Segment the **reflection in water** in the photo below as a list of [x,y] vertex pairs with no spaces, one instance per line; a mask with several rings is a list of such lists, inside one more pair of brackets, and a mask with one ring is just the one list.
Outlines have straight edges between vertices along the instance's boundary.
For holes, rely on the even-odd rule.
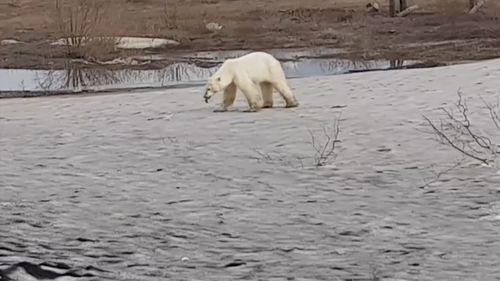
[[[64,92],[99,91],[118,89],[149,88],[189,85],[201,85],[215,72],[219,65],[226,57],[220,55],[212,57],[220,61],[213,67],[202,67],[192,63],[176,63],[159,70],[115,70],[95,69],[71,67],[65,70],[30,70],[0,69],[0,91],[19,92],[19,91]],[[281,62],[288,78],[304,77],[339,74],[356,71],[379,69],[386,69],[403,66],[414,62],[394,61],[357,61],[338,59],[312,58],[306,58],[295,60],[288,60]],[[206,56],[201,55],[197,58],[206,59],[210,54]],[[236,52],[233,57],[241,54]]]
[[398,60],[391,60],[390,62],[390,66],[391,68],[395,68],[404,66],[404,60],[396,59]]
[[209,76],[214,72],[215,68],[201,68],[185,63],[177,63],[159,70],[114,70],[79,68],[69,68],[65,70],[43,71],[38,71],[34,85],[35,89],[24,89],[30,91],[73,91],[77,92],[81,91],[92,90],[96,91],[103,90],[117,89],[138,88],[163,87],[192,82],[199,82]]
[[116,73],[100,69],[69,68],[64,71],[50,71],[41,75],[37,76],[38,85],[39,85],[41,89],[48,90],[70,89],[77,90],[84,88],[90,87],[90,88],[101,85],[111,85],[116,84],[125,79],[120,79],[116,74]]

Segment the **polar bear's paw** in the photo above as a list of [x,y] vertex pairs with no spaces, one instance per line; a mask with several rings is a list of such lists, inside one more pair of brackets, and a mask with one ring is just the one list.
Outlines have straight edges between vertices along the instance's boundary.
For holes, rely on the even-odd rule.
[[228,111],[228,109],[222,108],[217,108],[212,111],[214,112],[224,112]]

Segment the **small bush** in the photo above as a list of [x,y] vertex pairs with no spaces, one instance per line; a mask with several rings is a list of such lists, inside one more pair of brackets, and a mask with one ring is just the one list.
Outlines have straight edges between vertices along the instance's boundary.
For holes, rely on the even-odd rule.
[[55,0],[54,6],[56,14],[54,18],[59,35],[62,39],[66,48],[67,56],[71,58],[77,58],[89,60],[93,60],[97,59],[104,54],[107,54],[113,51],[115,46],[115,38],[103,36],[111,30],[105,30],[110,28],[108,15],[106,15],[106,8],[103,1],[91,0],[76,0],[67,2],[60,0]]
[[164,27],[168,29],[174,29],[178,28],[178,23],[177,19],[178,17],[177,12],[178,14],[178,9],[177,4],[172,3],[172,1],[164,0],[163,11],[162,10],[161,20]]
[[341,131],[340,126],[340,115],[332,121],[332,127],[323,126],[322,130],[323,134],[323,140],[319,140],[317,135],[310,131],[311,140],[311,144],[313,148],[315,153],[314,158],[314,165],[318,167],[327,165],[331,161],[333,161],[336,157],[336,146],[340,141],[339,136]]

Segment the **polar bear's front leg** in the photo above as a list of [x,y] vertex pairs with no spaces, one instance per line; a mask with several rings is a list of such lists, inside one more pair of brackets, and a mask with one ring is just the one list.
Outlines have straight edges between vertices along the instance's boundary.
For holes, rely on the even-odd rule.
[[220,108],[214,110],[214,112],[224,112],[228,110],[228,107],[232,105],[233,104],[236,97],[237,88],[235,84],[233,83],[231,83],[224,91],[222,104]]

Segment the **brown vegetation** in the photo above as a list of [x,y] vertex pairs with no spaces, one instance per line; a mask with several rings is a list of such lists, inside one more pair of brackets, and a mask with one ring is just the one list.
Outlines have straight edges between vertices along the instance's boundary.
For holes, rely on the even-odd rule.
[[[94,40],[91,46],[54,46],[49,43],[69,35],[76,38],[83,36],[145,36],[167,38],[179,41],[181,45],[147,51],[164,54],[208,50],[248,49],[257,50],[276,48],[304,47],[317,46],[343,48],[347,51],[339,56],[351,58],[397,58],[440,61],[454,61],[492,58],[500,55],[500,6],[494,1],[489,1],[475,14],[469,15],[469,0],[417,0],[407,1],[408,6],[418,4],[419,9],[404,17],[389,17],[388,1],[380,1],[380,12],[366,12],[366,0],[349,0],[333,1],[313,0],[309,1],[291,0],[274,1],[262,0],[249,1],[237,0],[110,0],[106,1],[86,0],[65,1],[61,0],[5,0],[0,2],[0,40],[15,39],[25,43],[0,46],[0,67],[54,67],[70,58],[79,58],[87,60],[105,60],[137,52],[115,50],[110,41]],[[209,32],[205,26],[209,22],[220,23],[224,28],[218,32]]]
[[95,0],[76,0],[72,1],[54,0],[55,17],[53,19],[57,34],[66,49],[66,54],[69,58],[78,59],[84,59],[90,61],[100,59],[104,56],[113,52],[115,43],[113,38],[106,35],[114,35],[108,33],[112,30],[109,25],[113,23],[110,19],[112,15],[109,9],[104,2]]

